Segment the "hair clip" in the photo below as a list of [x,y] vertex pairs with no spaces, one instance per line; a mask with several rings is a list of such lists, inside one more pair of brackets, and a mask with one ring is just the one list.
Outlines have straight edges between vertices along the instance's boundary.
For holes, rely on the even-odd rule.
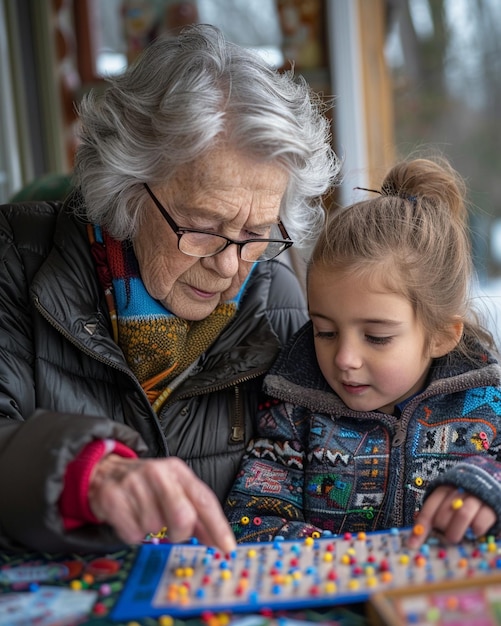
[[352,189],[357,190],[362,190],[367,191],[372,193],[376,193],[383,196],[382,191],[378,190],[370,189],[362,187],[357,186]]

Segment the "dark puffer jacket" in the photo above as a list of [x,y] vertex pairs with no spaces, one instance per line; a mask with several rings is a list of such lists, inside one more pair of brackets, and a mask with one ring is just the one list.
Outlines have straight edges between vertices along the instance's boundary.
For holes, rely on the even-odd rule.
[[304,297],[292,270],[277,260],[257,265],[250,279],[238,313],[216,342],[199,360],[197,369],[174,393],[158,419],[111,335],[109,314],[90,253],[85,224],[79,222],[58,201],[4,205],[0,210],[0,546],[9,547],[22,546],[46,550],[106,550],[120,542],[106,525],[89,525],[65,534],[57,507],[66,466],[86,444],[96,438],[116,438],[146,457],[179,456],[223,499],[231,485],[244,450],[252,434],[252,425],[263,375],[275,359],[279,346],[307,320]]

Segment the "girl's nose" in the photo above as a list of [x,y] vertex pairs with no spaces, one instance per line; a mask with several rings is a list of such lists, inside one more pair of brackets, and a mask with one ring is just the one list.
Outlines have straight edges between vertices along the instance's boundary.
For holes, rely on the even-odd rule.
[[359,351],[354,343],[345,339],[340,341],[339,342],[335,357],[335,365],[341,370],[357,369],[361,367],[362,361]]

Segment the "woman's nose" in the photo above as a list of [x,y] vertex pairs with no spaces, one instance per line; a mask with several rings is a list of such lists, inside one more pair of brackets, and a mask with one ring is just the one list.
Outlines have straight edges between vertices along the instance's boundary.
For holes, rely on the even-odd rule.
[[232,244],[217,254],[211,257],[206,257],[202,259],[204,266],[207,267],[214,268],[217,273],[222,277],[229,278],[235,276],[238,271],[240,260],[238,245]]

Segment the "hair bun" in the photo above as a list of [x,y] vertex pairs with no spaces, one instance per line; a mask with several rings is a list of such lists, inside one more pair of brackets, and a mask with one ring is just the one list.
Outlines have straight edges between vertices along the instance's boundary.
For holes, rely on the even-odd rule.
[[382,195],[399,197],[414,203],[419,199],[436,207],[446,207],[459,219],[466,219],[467,212],[465,203],[466,191],[465,182],[447,160],[443,158],[437,157],[433,159],[423,158],[402,161],[393,167],[386,176],[381,187]]

